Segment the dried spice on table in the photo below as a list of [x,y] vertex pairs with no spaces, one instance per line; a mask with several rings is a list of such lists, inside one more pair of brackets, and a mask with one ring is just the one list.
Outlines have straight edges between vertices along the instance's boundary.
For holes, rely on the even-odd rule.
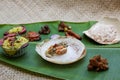
[[71,27],[67,25],[63,22],[60,22],[59,26],[58,27],[58,31],[61,32],[65,32],[65,36],[69,37],[67,36],[72,37],[79,39],[80,40],[83,38],[79,37],[81,36],[71,30]]
[[64,32],[68,30],[71,30],[71,27],[67,25],[63,22],[60,22],[59,26],[58,24],[58,31],[60,32]]
[[30,42],[31,41],[37,41],[41,39],[40,34],[38,34],[38,33],[33,31],[29,31],[26,35],[26,38],[28,38]]
[[66,37],[67,36],[70,36],[76,38],[80,40],[83,38],[79,37],[81,36],[77,34],[71,30],[69,30],[65,32]]
[[98,56],[95,56],[89,60],[88,69],[90,71],[103,71],[108,70],[109,66],[108,68],[108,63],[107,59],[101,57],[101,55],[96,55]]
[[39,31],[39,34],[49,34],[50,33],[50,29],[48,25],[46,25],[40,28],[42,29]]

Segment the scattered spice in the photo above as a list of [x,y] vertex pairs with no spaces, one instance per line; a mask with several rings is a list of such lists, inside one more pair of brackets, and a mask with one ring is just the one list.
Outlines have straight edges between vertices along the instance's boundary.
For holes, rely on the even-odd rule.
[[76,38],[80,40],[83,38],[79,37],[81,36],[77,34],[71,30],[69,30],[66,32],[65,33],[66,36],[70,36]]
[[28,37],[29,41],[36,41],[41,39],[39,34],[33,31],[29,31],[26,36],[27,39]]
[[88,65],[88,70],[91,71],[103,71],[108,70],[108,64],[107,59],[101,57],[101,55],[96,55],[98,56],[95,56],[89,60],[90,63]]
[[50,29],[48,25],[46,25],[40,28],[42,29],[39,31],[39,34],[49,34],[50,33]]
[[71,30],[71,27],[67,25],[63,22],[60,22],[60,23],[58,27],[58,31],[61,32],[65,32],[65,34],[67,37],[70,36],[76,38],[80,40],[83,38],[79,37],[81,36]]
[[61,32],[66,32],[67,30],[71,30],[71,27],[67,25],[63,22],[60,22],[59,26],[58,27],[58,31]]

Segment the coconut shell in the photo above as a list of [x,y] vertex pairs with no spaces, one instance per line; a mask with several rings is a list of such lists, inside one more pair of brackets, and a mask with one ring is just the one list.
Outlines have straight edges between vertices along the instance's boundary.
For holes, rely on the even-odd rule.
[[[51,39],[47,41],[44,41],[36,45],[36,50],[39,55],[44,59],[47,61],[52,62],[50,63],[61,64],[68,64],[73,63],[83,58],[83,56],[84,58],[86,54],[86,50],[84,44],[80,41],[75,38],[71,37],[60,37],[56,39]],[[65,42],[66,43],[68,47],[67,48],[67,52],[65,54],[61,55],[57,55],[53,56],[50,58],[46,56],[46,52],[50,46],[53,46],[51,45],[62,43],[60,42]]]

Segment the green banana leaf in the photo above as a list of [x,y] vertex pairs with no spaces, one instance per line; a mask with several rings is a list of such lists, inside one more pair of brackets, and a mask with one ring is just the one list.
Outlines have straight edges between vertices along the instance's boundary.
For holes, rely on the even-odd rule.
[[[120,80],[120,75],[119,77],[120,72],[119,67],[120,69],[120,63],[119,65],[120,57],[120,51],[119,46],[120,48],[120,43],[115,44],[111,45],[101,45],[88,38],[88,37],[83,34],[83,30],[84,31],[88,29],[94,24],[96,23],[96,21],[82,22],[64,22],[68,25],[72,27],[72,30],[80,35],[81,35],[82,39],[81,41],[85,44],[87,51],[87,55],[81,60],[72,64],[64,65],[60,65],[51,63],[46,61],[39,56],[35,50],[35,48],[36,44],[40,42],[45,39],[49,39],[52,34],[55,34],[66,35],[62,32],[58,32],[58,23],[59,25],[60,21],[51,21],[49,22],[42,22],[26,24],[1,24],[0,27],[0,37],[1,39],[3,37],[3,33],[10,29],[11,28],[20,25],[22,25],[26,27],[27,31],[34,31],[38,32],[42,26],[47,25],[49,25],[51,32],[49,35],[41,35],[41,38],[43,38],[39,41],[34,42],[30,42],[30,44],[27,48],[27,50],[26,54],[18,58],[8,58],[6,57],[2,54],[3,52],[2,48],[0,48],[0,61],[2,61],[9,64],[25,69],[30,71],[46,75],[62,79],[69,80]],[[88,71],[87,68],[88,63],[89,65],[89,59],[96,55],[100,55],[108,60],[109,66],[109,70],[101,72]]]

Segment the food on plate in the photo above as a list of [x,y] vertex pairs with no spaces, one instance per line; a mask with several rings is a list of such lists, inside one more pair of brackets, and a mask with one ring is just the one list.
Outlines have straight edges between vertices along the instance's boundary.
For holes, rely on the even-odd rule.
[[31,41],[37,41],[41,39],[40,37],[40,33],[39,35],[38,33],[33,31],[29,31],[26,35],[26,38],[28,38],[30,42]]
[[68,37],[62,36],[60,37],[55,39],[51,39],[47,41],[44,41],[36,45],[36,50],[39,55],[44,59],[50,62],[58,64],[69,64],[77,61],[83,58],[83,56],[84,58],[86,54],[86,50],[84,44],[80,41],[73,37]]
[[46,25],[40,28],[42,29],[38,32],[41,34],[49,34],[50,33],[50,29],[48,25]]
[[15,36],[13,37],[9,37],[3,40],[3,41],[2,45],[1,45],[3,49],[5,52],[4,54],[11,57],[17,57],[22,55],[23,53],[24,55],[25,50],[24,52],[26,46],[27,47],[28,46],[28,42],[29,42],[26,38],[19,36]]
[[63,22],[60,22],[59,26],[58,27],[58,31],[60,32],[64,32],[68,30],[71,30],[71,27],[67,25]]
[[120,40],[120,23],[118,19],[110,18],[106,18],[108,17],[104,18],[100,21],[99,21],[89,29],[85,31],[84,32],[86,36],[87,34],[87,36],[100,44],[111,44],[118,43]]
[[65,32],[66,37],[67,36],[70,36],[80,40],[83,38],[79,37],[81,36],[77,34],[71,30],[69,30]]
[[101,57],[101,55],[96,55],[98,56],[95,56],[89,60],[88,69],[90,71],[103,71],[108,70],[108,63],[107,59]]
[[60,35],[56,34],[52,34],[54,35],[51,35],[50,39],[55,39],[60,37]]
[[47,57],[51,57],[55,55],[61,55],[66,53],[67,51],[67,44],[63,42],[57,44],[55,44],[49,47],[47,51],[46,50],[46,55]]
[[18,27],[13,27],[13,28],[4,33],[4,36],[11,34],[22,34],[26,33],[26,28],[23,26],[16,26]]

